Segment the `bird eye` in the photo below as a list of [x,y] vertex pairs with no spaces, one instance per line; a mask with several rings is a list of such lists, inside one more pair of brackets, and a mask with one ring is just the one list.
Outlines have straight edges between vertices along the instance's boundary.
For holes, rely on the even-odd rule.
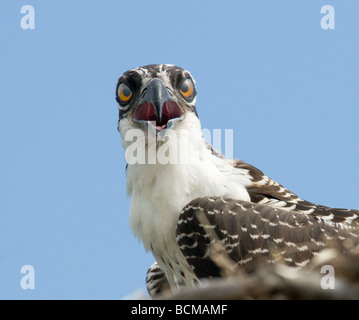
[[122,83],[121,83],[118,89],[118,96],[121,103],[128,103],[131,98],[133,94],[132,91],[126,84]]
[[194,92],[194,86],[192,80],[189,78],[188,78],[184,80],[180,88],[180,91],[184,98],[189,99],[193,96]]

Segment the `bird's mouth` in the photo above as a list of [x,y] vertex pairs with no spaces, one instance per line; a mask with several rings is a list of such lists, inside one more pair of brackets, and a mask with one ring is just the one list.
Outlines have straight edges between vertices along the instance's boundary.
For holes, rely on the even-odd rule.
[[153,78],[142,91],[142,98],[133,115],[133,120],[137,122],[144,122],[151,123],[157,131],[160,131],[171,127],[177,120],[181,119],[184,113],[183,111],[173,97],[172,93],[169,92],[164,82],[158,78]]
[[172,101],[167,101],[163,103],[161,117],[158,117],[156,109],[152,103],[148,102],[143,102],[137,107],[133,117],[134,121],[139,122],[145,121],[150,123],[159,131],[167,128],[167,127],[174,122],[169,120],[177,119],[181,119],[183,112],[176,102]]

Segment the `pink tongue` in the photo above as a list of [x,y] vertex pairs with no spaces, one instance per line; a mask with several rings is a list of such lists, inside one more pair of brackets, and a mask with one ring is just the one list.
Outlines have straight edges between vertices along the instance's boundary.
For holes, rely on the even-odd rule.
[[139,105],[136,110],[134,114],[134,119],[140,121],[140,120],[147,121],[156,121],[156,128],[159,130],[166,128],[168,121],[172,119],[180,117],[183,113],[182,111],[176,103],[172,101],[168,101],[164,103],[162,110],[162,121],[158,121],[155,109],[153,105],[149,102],[145,102]]

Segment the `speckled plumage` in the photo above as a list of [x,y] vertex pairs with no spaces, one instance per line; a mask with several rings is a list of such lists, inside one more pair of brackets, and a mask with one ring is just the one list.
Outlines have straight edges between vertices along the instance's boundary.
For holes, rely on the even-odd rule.
[[[151,295],[157,294],[168,284],[173,291],[182,286],[193,286],[202,278],[220,276],[222,271],[210,258],[208,251],[210,246],[212,233],[224,247],[230,258],[247,272],[251,272],[261,265],[280,261],[297,268],[304,267],[320,249],[332,246],[344,248],[343,243],[348,237],[356,244],[358,237],[358,210],[335,209],[313,204],[300,198],[256,168],[242,161],[226,159],[205,142],[202,136],[201,125],[195,108],[196,92],[194,80],[189,72],[173,65],[150,65],[126,71],[120,78],[115,91],[120,113],[118,127],[126,150],[127,170],[127,189],[132,198],[130,217],[130,224],[134,233],[153,254],[157,262],[151,266],[146,278],[147,286]],[[165,91],[180,117],[172,117],[170,110],[168,127],[147,121],[135,121],[134,115],[139,105],[144,103],[153,79],[161,79],[155,83]],[[157,158],[150,158],[150,151],[160,152],[165,143],[167,148],[165,154],[176,154],[164,164]],[[128,103],[120,100],[118,90],[122,82],[130,88],[132,95]],[[181,86],[186,79],[190,79],[194,90],[189,98],[183,94]],[[158,119],[158,110],[145,109],[147,113],[143,113],[144,120],[150,112],[152,117]],[[185,161],[178,161],[184,150],[186,151]],[[138,161],[140,152],[144,152],[143,163]],[[135,139],[130,135],[134,133],[142,133]],[[133,151],[134,140],[138,145],[137,151]],[[205,222],[201,221],[198,215],[205,215]]]

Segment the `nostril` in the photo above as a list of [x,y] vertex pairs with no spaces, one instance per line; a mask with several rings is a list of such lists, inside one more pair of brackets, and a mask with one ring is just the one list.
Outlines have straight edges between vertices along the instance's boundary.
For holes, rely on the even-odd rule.
[[147,90],[147,86],[146,88],[144,88],[141,94],[141,98],[143,98]]

